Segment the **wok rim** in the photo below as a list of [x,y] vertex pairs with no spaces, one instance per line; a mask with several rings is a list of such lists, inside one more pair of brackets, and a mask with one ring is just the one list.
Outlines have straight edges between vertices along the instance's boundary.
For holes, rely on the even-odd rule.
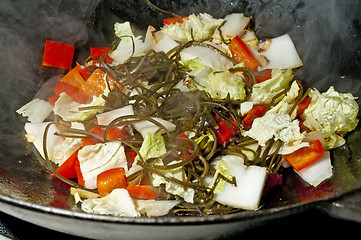
[[[361,194],[361,187],[360,187],[337,194],[334,196],[309,202],[293,204],[255,211],[244,211],[236,213],[215,215],[195,216],[174,216],[152,217],[153,218],[145,217],[136,218],[128,217],[121,217],[106,215],[94,214],[47,206],[18,199],[0,194],[0,202],[7,204],[20,209],[35,211],[39,213],[48,214],[55,216],[75,219],[84,220],[114,224],[125,224],[148,225],[195,225],[193,224],[203,225],[232,222],[239,222],[251,220],[260,221],[275,218],[285,217],[291,215],[303,212],[307,210],[320,208],[329,215],[331,214],[331,208],[324,207],[326,205],[333,206],[338,199],[342,202],[352,193]],[[10,215],[6,210],[2,209],[1,211]],[[343,205],[337,207],[342,209]]]

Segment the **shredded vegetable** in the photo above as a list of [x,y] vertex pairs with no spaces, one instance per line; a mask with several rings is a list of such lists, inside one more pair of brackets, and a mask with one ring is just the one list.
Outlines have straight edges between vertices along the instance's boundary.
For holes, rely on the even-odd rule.
[[[149,26],[145,41],[141,41],[142,36],[134,36],[129,23],[116,23],[115,32],[119,39],[112,47],[92,48],[90,56],[83,65],[78,65],[58,82],[67,84],[58,85],[53,109],[54,119],[46,119],[44,127],[34,132],[30,122],[26,128],[28,141],[34,142],[55,176],[73,187],[74,196],[85,212],[135,217],[145,214],[149,216],[162,216],[171,211],[177,215],[200,215],[232,213],[243,210],[258,210],[266,180],[278,175],[288,165],[283,163],[289,161],[296,172],[307,182],[316,186],[332,175],[331,161],[323,160],[324,170],[307,172],[320,157],[329,158],[323,151],[331,149],[330,138],[343,139],[344,135],[356,127],[358,107],[352,94],[339,94],[333,88],[324,94],[308,89],[300,80],[295,80],[293,71],[281,59],[266,61],[257,61],[264,52],[268,54],[279,46],[279,41],[267,40],[264,45],[247,26],[250,19],[242,14],[233,14],[221,19],[215,19],[207,14],[180,16],[159,9],[148,1],[151,7],[171,16],[159,31]],[[338,105],[349,114],[344,119],[339,117],[336,111],[328,111],[322,107],[332,102],[331,93]],[[156,50],[157,42],[172,40],[173,48],[166,52]],[[311,157],[306,149],[314,149],[314,142],[319,144]],[[17,112],[30,115],[27,105]],[[315,130],[319,140],[306,137]],[[286,39],[288,46],[294,46],[287,34]],[[186,40],[175,35],[179,33],[186,34]],[[293,50],[285,53],[293,56],[298,53]],[[321,147],[325,137],[328,148]],[[239,23],[239,28],[226,22]],[[127,44],[127,58],[123,53]],[[48,114],[44,115],[39,121],[43,122]],[[57,170],[52,161],[60,165]]]

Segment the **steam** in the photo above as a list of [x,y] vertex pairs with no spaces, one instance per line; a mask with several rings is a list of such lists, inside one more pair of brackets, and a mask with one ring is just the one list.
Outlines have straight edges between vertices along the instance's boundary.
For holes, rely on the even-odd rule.
[[300,1],[269,1],[273,8],[262,7],[254,16],[256,33],[262,37],[273,37],[287,33],[291,36],[304,63],[304,67],[296,72],[298,78],[305,81],[311,86],[318,88],[322,91],[326,91],[329,85],[334,85],[340,91],[349,91],[360,97],[361,80],[360,82],[360,52],[361,46],[360,42],[361,36],[360,25],[361,17],[359,13],[360,7],[359,1]]
[[[155,12],[146,5],[145,0],[45,0],[0,0],[0,139],[0,170],[4,169],[16,177],[22,175],[20,183],[25,183],[35,202],[41,202],[44,197],[34,193],[43,193],[53,197],[53,192],[46,188],[53,183],[39,184],[42,179],[48,179],[48,173],[44,174],[39,164],[35,166],[24,139],[23,122],[14,111],[32,99],[35,94],[44,83],[50,85],[57,81],[55,77],[47,81],[53,74],[44,74],[41,69],[42,57],[45,40],[49,39],[75,45],[77,50],[75,58],[80,62],[87,57],[90,46],[107,46],[114,39],[113,26],[115,21],[131,21],[138,30],[145,30],[149,23],[158,29],[162,24],[162,19],[168,17]],[[216,17],[223,17],[232,12],[242,12],[249,16],[253,16],[254,28],[259,38],[274,37],[288,33],[293,40],[304,64],[303,68],[295,71],[297,78],[307,82],[309,86],[325,91],[332,84],[338,91],[351,92],[361,98],[361,17],[359,0],[338,1],[334,0],[289,0],[218,0],[181,0],[177,1],[151,0],[155,5],[184,16],[194,13],[206,12]],[[190,107],[185,114],[192,114],[192,105]],[[24,190],[20,184],[19,197]]]
[[[80,62],[87,56],[89,47],[107,45],[114,39],[113,30],[114,21],[131,21],[137,29],[144,30],[150,24],[158,28],[162,25],[162,19],[169,17],[158,13],[149,8],[144,1],[130,1],[122,0],[114,1],[86,0],[66,1],[62,0],[36,1],[23,1],[1,0],[0,5],[0,50],[1,54],[0,63],[1,82],[0,93],[0,136],[8,138],[18,137],[23,138],[22,131],[23,124],[14,111],[30,100],[49,77],[39,73],[42,60],[42,52],[46,38],[67,43],[77,46],[76,58]],[[188,1],[184,0],[176,1],[153,1],[157,6],[185,16],[193,12],[197,13],[206,12],[216,17],[222,17],[233,12],[243,12],[249,16],[253,16],[254,29],[260,38],[273,37],[288,33],[294,42],[304,64],[303,68],[295,71],[297,78],[307,82],[309,86],[325,91],[332,84],[338,91],[351,92],[357,96],[361,96],[361,17],[359,13],[361,8],[358,0],[339,1],[335,0],[326,1],[300,0],[288,1],[284,0],[212,1]]]
[[201,7],[194,7],[191,2],[185,3],[186,7],[175,11],[179,14],[185,16],[193,11],[198,12],[207,12],[217,17],[223,17],[232,12],[243,12],[248,16],[252,16],[256,33],[261,39],[276,37],[288,33],[294,42],[297,49],[304,64],[302,68],[296,71],[296,77],[301,80],[307,82],[309,86],[317,88],[322,91],[326,91],[330,85],[334,85],[338,91],[346,92],[350,92],[357,96],[361,96],[361,18],[359,13],[361,9],[360,2],[356,0],[339,1],[335,0],[324,0],[320,1],[306,0],[295,0],[291,1],[283,0],[270,0],[228,1],[197,1]]
[[[244,1],[238,0],[202,1],[153,1],[157,6],[174,12],[181,16],[186,16],[192,13],[206,12],[216,17],[222,17],[233,12],[242,12],[253,17],[254,28],[257,35],[262,39],[276,37],[288,33],[294,42],[304,64],[302,68],[296,70],[296,78],[306,82],[311,87],[315,87],[322,91],[326,91],[331,84],[340,92],[350,92],[357,96],[361,96],[361,17],[360,12],[361,6],[358,0],[339,1],[335,0],[295,0],[291,1],[285,0],[252,0]],[[161,24],[160,18],[169,17],[153,14]],[[149,21],[141,24],[153,24],[154,20]]]
[[[0,152],[1,157],[13,154],[21,155],[25,147],[18,145],[18,148],[14,148],[12,139],[17,139],[19,144],[24,144],[23,123],[14,111],[32,99],[35,94],[40,87],[47,79],[41,71],[42,55],[45,42],[48,39],[72,44],[79,48],[87,44],[89,37],[86,25],[99,2],[99,0],[86,1],[87,4],[81,3],[85,1],[72,1],[67,4],[72,6],[65,6],[64,1],[57,0],[45,1],[20,1],[2,0],[0,4],[0,71],[1,75],[0,100],[0,134],[2,142]],[[79,19],[79,15],[84,17]]]

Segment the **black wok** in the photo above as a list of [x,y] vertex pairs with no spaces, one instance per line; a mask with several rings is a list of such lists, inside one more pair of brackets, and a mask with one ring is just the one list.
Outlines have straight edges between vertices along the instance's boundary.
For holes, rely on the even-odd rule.
[[[159,28],[165,15],[155,12],[147,6],[145,0],[131,1],[102,1],[98,0],[80,1],[57,0],[45,1],[19,1],[1,0],[0,5],[0,82],[0,210],[6,213],[45,227],[81,236],[106,239],[119,237],[135,239],[156,238],[214,238],[241,231],[254,224],[299,213],[309,209],[318,209],[334,217],[361,222],[361,133],[359,127],[347,136],[347,144],[332,151],[334,174],[333,178],[314,188],[307,185],[295,174],[288,175],[284,183],[266,195],[262,202],[262,208],[257,211],[245,211],[233,214],[196,217],[181,217],[169,216],[158,218],[123,218],[86,214],[73,208],[73,201],[68,192],[69,186],[56,179],[52,178],[42,159],[38,157],[32,146],[25,141],[23,128],[24,120],[16,114],[15,110],[30,100],[47,79],[63,72],[51,71],[41,66],[43,48],[46,39],[70,43],[76,46],[76,60],[82,62],[88,55],[89,46],[106,46],[115,39],[113,33],[113,22],[130,20],[140,33],[150,24]],[[253,15],[252,25],[258,36],[262,38],[279,36],[286,33],[290,34],[304,63],[303,67],[296,70],[296,77],[311,86],[325,92],[331,84],[340,92],[350,92],[361,98],[361,17],[359,13],[361,9],[359,1],[274,1],[180,0],[178,1],[152,1],[160,7],[184,16],[192,13],[207,12],[216,17],[222,17],[233,12],[244,12],[247,16]]]

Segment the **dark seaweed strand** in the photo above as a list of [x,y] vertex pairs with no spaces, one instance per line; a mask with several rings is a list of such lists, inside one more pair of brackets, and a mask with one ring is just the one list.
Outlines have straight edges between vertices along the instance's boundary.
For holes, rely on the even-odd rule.
[[146,0],[147,4],[154,10],[163,14],[169,15],[173,17],[180,17],[180,16],[172,12],[164,10],[160,8],[153,4],[150,0]]
[[222,24],[218,26],[217,31],[218,29],[219,33],[221,39],[224,44],[229,45],[231,41],[232,40],[228,40],[228,42],[226,42],[223,36],[222,30],[221,29],[227,21],[223,21],[223,22]]
[[69,137],[76,138],[76,137],[83,138],[90,138],[99,142],[103,142],[105,140],[99,136],[91,132],[86,130],[76,129],[69,127],[67,127],[60,123],[55,123],[58,129],[63,132],[63,134],[59,134],[59,133],[56,135],[60,135],[65,137]]
[[[186,158],[184,152],[183,156],[182,161],[178,163],[174,164],[169,164],[164,166],[160,166],[152,164],[150,164],[146,161],[143,160],[137,148],[136,148],[130,143],[126,141],[122,140],[117,140],[132,148],[138,155],[141,158],[140,163],[138,160],[138,164],[142,166],[144,170],[149,170],[149,168],[151,168],[155,170],[169,170],[179,168],[184,166],[191,162],[198,154],[199,153],[198,146],[193,140],[189,139],[179,138],[178,136],[178,141],[183,141],[185,142],[184,146],[194,146],[193,151],[190,156]],[[126,117],[121,117],[116,119],[110,123],[107,127],[105,131],[104,136],[105,141],[107,141],[106,137],[108,132],[111,127],[125,120],[134,119],[135,116],[124,116]],[[157,125],[158,125],[158,127],[162,128],[166,131],[167,131],[165,127],[161,124],[151,118],[143,117],[138,116],[139,119],[143,120],[145,119]],[[207,165],[204,169],[208,169]],[[191,151],[191,149],[188,150]],[[170,136],[169,134],[168,137]]]
[[187,142],[186,144],[190,146],[191,145],[194,147],[192,148],[187,150],[192,153],[191,154],[191,155],[178,163],[165,165],[153,165],[152,167],[156,169],[161,171],[175,169],[182,167],[191,162],[199,153],[199,148],[197,144],[196,144],[194,140],[187,138],[182,138],[181,141],[185,141]]
[[[290,108],[289,114],[292,114],[293,112],[300,103],[308,96],[311,89],[309,87],[304,94],[300,95],[301,96],[297,98],[299,99],[296,99],[294,104],[291,109]],[[299,85],[301,88],[302,90],[302,86],[300,83]]]
[[[192,45],[197,45],[210,48],[218,53],[223,55],[234,62],[230,57],[207,43],[191,41],[180,46],[171,57],[171,61],[162,63],[162,56],[158,55],[154,56],[160,61],[161,65],[153,67],[149,67],[145,66],[146,58],[153,54],[151,51],[141,58],[130,57],[115,73],[120,76],[116,79],[123,78],[123,86],[128,86],[139,90],[138,94],[144,96],[137,100],[147,102],[158,110],[152,113],[162,114],[159,109],[155,100],[167,101],[174,86],[173,82],[177,80],[179,70],[177,61],[181,50]],[[172,165],[160,166],[156,166],[150,161],[144,161],[140,155],[138,148],[133,145],[131,141],[120,140],[110,140],[113,141],[118,141],[128,146],[138,153],[140,158],[139,165],[144,169],[129,176],[129,179],[133,179],[144,174],[157,174],[168,180],[181,185],[186,188],[192,188],[196,190],[196,208],[205,208],[207,213],[226,213],[234,210],[227,208],[222,209],[219,205],[213,205],[213,190],[203,186],[200,182],[210,170],[208,163],[215,153],[217,146],[215,142],[205,159],[199,155],[199,146],[192,140],[186,140],[185,146],[190,145],[191,156],[186,158],[184,152],[180,163]],[[239,104],[241,101],[233,101],[229,99],[217,100],[211,103],[201,104],[196,115],[192,119],[193,122],[199,121],[200,114],[213,112],[219,114],[222,120],[226,122],[227,127],[236,126],[227,120],[227,118],[235,119],[239,118],[234,111],[228,111],[226,115],[220,111],[230,108],[234,110],[233,104]],[[115,125],[122,125],[144,120],[150,121],[164,131],[169,139],[170,134],[162,124],[160,124],[149,117],[134,115],[116,119],[106,127],[103,141],[108,141],[107,134],[110,128]],[[161,83],[157,86],[157,90],[150,90],[139,84],[138,80],[142,80],[146,76],[154,76],[151,72],[158,71],[166,69],[166,74]],[[188,169],[185,181],[177,180],[161,171],[182,167]],[[249,97],[252,89],[248,83],[249,78],[254,84],[254,76],[246,69],[242,69],[248,79],[244,79],[247,91]],[[261,149],[259,146],[253,154],[256,160],[263,163],[268,154],[261,155]],[[208,122],[199,133],[203,133],[208,130],[215,136],[213,129]],[[196,165],[192,161],[197,154],[200,158],[202,165]],[[279,158],[275,158],[275,171],[282,161]],[[167,88],[161,93],[156,92],[163,87]],[[244,146],[242,151],[250,151],[252,150]],[[77,131],[75,132],[71,136],[82,135]],[[203,111],[206,104],[210,111]],[[201,170],[203,164],[203,172],[197,172],[197,168]],[[192,182],[192,177],[196,178],[197,182]],[[132,98],[127,94],[128,102]],[[240,150],[239,155],[246,156]],[[217,183],[223,177],[220,174]],[[106,108],[103,110],[109,110],[112,108]],[[241,126],[238,119],[238,127]],[[90,137],[83,132],[84,136]],[[133,54],[134,52],[134,41],[133,43]],[[214,120],[212,116],[209,120]],[[161,96],[166,93],[166,96]],[[71,129],[68,134],[72,131]]]
[[44,131],[43,140],[43,146],[44,160],[48,168],[54,175],[62,181],[74,187],[83,189],[88,191],[90,190],[86,189],[81,185],[73,181],[66,178],[59,174],[53,166],[49,158],[47,150],[47,138],[49,129],[51,126],[52,125],[56,123],[54,122],[50,122],[46,127]]
[[104,138],[106,139],[106,135],[111,127],[115,126],[116,125],[125,125],[131,123],[142,121],[148,121],[159,127],[161,129],[166,133],[166,135],[170,136],[170,133],[165,126],[150,117],[145,116],[133,115],[128,115],[120,117],[119,117],[115,119],[110,123],[108,125],[105,132]]
[[277,147],[275,151],[272,156],[268,166],[268,173],[272,173],[276,164],[276,167],[279,161],[277,161],[279,151],[283,145],[281,141],[279,140],[274,143],[277,144]]
[[177,215],[199,215],[224,214],[239,211],[239,209],[236,209],[216,203],[213,199],[215,189],[219,183],[221,179],[233,185],[238,186],[235,177],[233,176],[232,180],[230,180],[224,176],[222,174],[218,173],[215,180],[214,184],[209,188],[202,188],[203,192],[197,192],[205,195],[200,197],[196,203],[192,204],[184,203],[178,208],[173,210],[173,213]]
[[[188,173],[188,178],[187,176],[188,181],[183,181],[177,180],[165,174],[159,169],[155,169],[153,164],[151,164],[146,161],[141,161],[139,165],[143,165],[143,170],[145,171],[140,171],[134,174],[134,176],[142,174],[146,171],[149,173],[152,173],[160,175],[165,178],[169,180],[182,185],[182,182],[185,187],[192,187],[196,190],[202,189],[199,192],[200,195],[209,195],[209,190],[206,190],[199,186],[198,184],[190,182],[191,175],[197,178],[200,176],[193,170],[189,170]],[[129,71],[127,66],[123,67],[126,73],[126,81],[122,83],[125,85],[127,84],[134,87],[138,82],[138,78],[142,76],[142,74],[147,73],[148,69],[141,69],[145,61],[145,57],[133,62],[136,66],[132,67],[129,65]],[[222,118],[220,119],[227,121],[226,118],[230,117],[232,119],[236,119],[240,116],[236,116],[235,111],[231,111],[231,116],[225,116],[218,110],[228,108],[230,107],[233,108],[231,104],[238,104],[240,101],[232,101],[229,99],[224,99],[226,100],[221,100],[213,101],[217,104],[210,103],[205,105],[213,105],[211,112],[216,112],[220,114]],[[179,58],[179,52],[185,47],[193,45],[200,45],[205,46],[205,44],[196,43],[193,41],[189,41],[191,42],[186,43],[175,52],[173,56],[174,61]],[[180,70],[174,67],[172,69],[168,69],[166,77],[166,81],[175,81],[175,72]],[[153,97],[155,96],[162,97],[155,91],[144,88],[139,88],[143,90],[138,94],[149,95]],[[166,102],[170,95],[171,90],[173,87],[172,85],[166,90],[169,92],[162,92],[162,94],[167,93],[168,96],[163,97],[162,101]],[[191,120],[194,121],[200,121],[195,119],[200,116],[200,114],[205,111],[202,111],[203,107],[200,107],[197,111],[198,115]],[[133,118],[132,121],[123,121],[119,119],[116,124],[124,124],[129,123],[133,121],[138,121]],[[156,105],[157,101],[152,100],[148,97],[143,99],[143,100],[147,101],[151,104]],[[186,162],[180,163],[178,167],[183,167],[191,165],[190,162]],[[198,199],[199,203],[203,202],[210,202],[206,201],[206,197],[203,196]],[[166,63],[163,67],[159,66],[158,69],[154,68],[151,70],[157,70],[170,67]],[[214,146],[217,147],[217,145],[213,144],[210,159],[214,154],[215,150]],[[157,90],[167,85],[163,82],[158,85]],[[254,155],[259,156],[261,151],[257,150]],[[253,74],[245,74],[252,80]],[[110,130],[111,123],[107,128],[106,132]],[[228,128],[234,124],[228,122]],[[132,61],[130,60],[126,63],[130,64]],[[192,166],[189,169],[197,168]],[[197,152],[193,150],[192,154]],[[207,162],[203,160],[203,164]],[[168,166],[166,167],[163,166],[166,170]],[[217,52],[219,50],[213,49]],[[148,98],[150,100],[144,100]],[[157,115],[160,115],[159,111]],[[106,139],[106,133],[104,137]],[[203,173],[200,175],[204,175],[204,171]],[[138,88],[140,86],[138,83]],[[171,66],[175,66],[174,64]],[[213,116],[211,119],[213,120]],[[162,128],[161,126],[158,127]],[[214,131],[211,132],[214,133]],[[200,168],[200,166],[197,167]]]

